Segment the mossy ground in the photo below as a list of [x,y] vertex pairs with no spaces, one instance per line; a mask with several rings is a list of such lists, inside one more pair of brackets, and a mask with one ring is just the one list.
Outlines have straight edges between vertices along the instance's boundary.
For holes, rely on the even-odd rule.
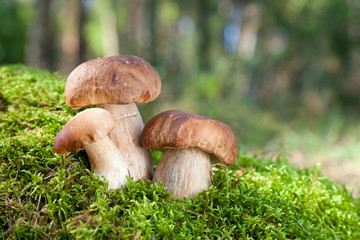
[[[96,177],[89,170],[89,164],[83,152],[66,157],[53,153],[53,138],[66,122],[76,113],[66,107],[63,95],[65,83],[65,79],[55,74],[17,65],[0,67],[0,237],[14,239],[56,238],[61,239],[197,239],[360,239],[360,204],[347,190],[341,188],[321,175],[320,166],[309,170],[297,170],[288,165],[286,159],[278,158],[274,160],[240,154],[236,165],[230,168],[214,167],[214,186],[193,199],[171,200],[169,194],[165,192],[162,186],[155,185],[148,181],[129,182],[123,189],[107,191],[107,183]],[[161,154],[154,151],[154,157],[157,162]]]

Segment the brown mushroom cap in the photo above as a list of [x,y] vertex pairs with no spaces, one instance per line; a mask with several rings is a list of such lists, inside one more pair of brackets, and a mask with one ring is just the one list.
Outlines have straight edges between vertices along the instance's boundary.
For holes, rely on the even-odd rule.
[[65,97],[67,105],[72,108],[77,108],[99,104],[118,104],[141,103],[146,103],[152,101],[157,98],[161,91],[161,81],[158,72],[147,62],[139,57],[128,55],[119,55],[110,57],[93,59],[83,63],[73,70],[68,77],[65,88]]
[[81,150],[86,148],[89,144],[93,143],[100,139],[106,137],[109,132],[114,128],[115,121],[111,113],[103,109],[97,108],[92,108],[83,111],[79,113],[70,120],[60,131],[55,138],[54,143],[54,148],[56,153],[61,153],[65,155],[71,152],[75,153]]
[[233,132],[227,125],[217,120],[187,112],[179,110],[171,110],[159,114],[150,120],[144,127],[141,137],[141,143],[143,147],[150,149],[177,148],[182,148],[191,146],[200,148],[209,153],[213,154],[226,165],[231,165],[235,163],[237,158],[237,143]]

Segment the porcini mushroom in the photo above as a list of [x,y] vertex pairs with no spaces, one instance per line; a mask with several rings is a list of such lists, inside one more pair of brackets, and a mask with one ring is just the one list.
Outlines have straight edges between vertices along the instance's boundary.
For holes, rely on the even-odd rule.
[[106,110],[98,108],[90,108],[79,113],[70,120],[60,131],[55,138],[54,143],[54,149],[56,153],[61,153],[65,155],[78,152],[84,149],[88,156],[90,163],[92,172],[99,176],[105,177],[109,183],[109,189],[115,189],[119,188],[126,183],[126,176],[128,176],[128,164],[126,160],[107,135],[114,127],[115,121],[112,115]]
[[101,108],[108,110],[115,117],[115,129],[108,135],[129,163],[130,175],[134,180],[141,179],[151,179],[153,174],[153,161],[149,150],[145,149],[140,146],[140,137],[144,124],[141,116],[135,103],[146,103],[152,101],[157,98],[161,91],[161,84],[160,77],[156,70],[147,62],[139,57],[126,55],[98,58],[83,63],[73,70],[68,77],[65,88],[65,97],[67,105],[72,108],[79,108],[92,105],[97,105]]
[[144,127],[141,137],[141,143],[143,147],[156,150],[166,149],[155,170],[153,182],[163,181],[162,183],[172,195],[173,198],[189,198],[193,197],[199,192],[207,189],[212,185],[211,156],[215,157],[226,165],[230,165],[234,164],[237,158],[237,145],[235,137],[231,129],[225,124],[217,120],[187,112],[178,110],[171,110],[159,114],[150,120]]

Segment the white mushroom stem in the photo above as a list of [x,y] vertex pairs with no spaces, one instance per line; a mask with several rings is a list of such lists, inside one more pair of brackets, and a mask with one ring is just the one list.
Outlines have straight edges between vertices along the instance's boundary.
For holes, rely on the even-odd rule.
[[196,147],[187,147],[189,148],[173,149],[167,149],[157,165],[154,175],[153,182],[157,182],[161,180],[164,187],[166,187],[168,192],[172,192],[172,199],[179,198],[179,199],[186,198],[192,198],[198,193],[209,188],[212,184],[212,178],[210,158],[210,154]]
[[126,182],[126,176],[129,176],[128,164],[127,162],[120,152],[107,136],[93,143],[88,145],[85,149],[89,159],[91,166],[91,171],[99,176],[103,176],[109,183],[108,184],[109,189],[117,189],[123,186]]
[[150,151],[140,146],[140,137],[144,126],[142,118],[135,103],[123,105],[115,104],[101,104],[100,107],[112,113],[115,120],[115,127],[108,135],[115,145],[119,150],[129,164],[130,175],[134,180],[143,179],[152,179],[153,173],[153,160]]

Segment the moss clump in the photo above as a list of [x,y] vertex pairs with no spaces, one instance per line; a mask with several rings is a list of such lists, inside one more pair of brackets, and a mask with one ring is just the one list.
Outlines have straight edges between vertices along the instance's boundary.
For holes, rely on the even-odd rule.
[[[198,198],[172,201],[163,188],[148,181],[129,182],[123,189],[107,191],[107,183],[90,173],[86,155],[82,152],[66,157],[53,153],[53,139],[62,126],[76,113],[66,107],[63,96],[65,79],[57,75],[16,65],[0,67],[0,74],[0,231],[1,237],[19,239],[55,238],[62,239],[131,239],[136,236],[142,239],[212,239],[216,238],[233,239],[360,239],[360,204],[351,194],[321,175],[319,167],[309,170],[297,170],[288,165],[285,159],[272,160],[240,155],[236,166],[229,168],[217,167],[214,172],[214,185],[207,191],[200,193]],[[157,161],[161,154],[154,152],[154,157]]]

